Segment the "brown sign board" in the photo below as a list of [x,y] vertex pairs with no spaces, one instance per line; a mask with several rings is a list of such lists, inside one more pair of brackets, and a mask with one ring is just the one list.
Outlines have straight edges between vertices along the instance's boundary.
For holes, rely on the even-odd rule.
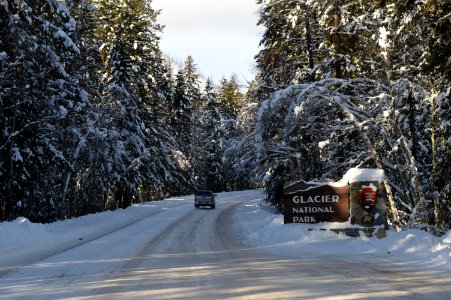
[[307,223],[330,222],[347,222],[350,216],[349,201],[349,185],[339,186],[324,184],[308,183],[301,181],[284,188],[284,223]]

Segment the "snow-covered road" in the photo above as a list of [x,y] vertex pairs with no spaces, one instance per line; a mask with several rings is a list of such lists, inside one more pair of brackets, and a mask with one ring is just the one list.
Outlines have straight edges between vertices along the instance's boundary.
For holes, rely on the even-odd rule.
[[[422,256],[402,257],[403,245],[411,241],[412,237],[398,236],[399,244],[393,245],[393,238],[389,237],[383,241],[372,239],[357,240],[330,233],[308,231],[300,238],[281,241],[281,236],[288,237],[280,230],[299,231],[299,227],[278,224],[280,218],[260,206],[261,192],[257,191],[219,193],[216,209],[194,209],[192,196],[141,205],[125,210],[94,215],[50,225],[32,224],[23,220],[0,225],[0,299],[249,299],[425,299],[451,299],[451,269],[435,260],[425,262]],[[442,262],[449,259],[449,249],[441,250]],[[25,235],[23,239],[10,235],[10,243],[5,240],[8,230],[15,235]],[[449,236],[437,242],[442,248],[449,244]],[[382,248],[391,250],[397,256],[383,255]],[[35,239],[35,244],[26,244],[32,235]],[[415,245],[419,246],[424,237],[420,237]],[[369,251],[373,245],[376,251]]]

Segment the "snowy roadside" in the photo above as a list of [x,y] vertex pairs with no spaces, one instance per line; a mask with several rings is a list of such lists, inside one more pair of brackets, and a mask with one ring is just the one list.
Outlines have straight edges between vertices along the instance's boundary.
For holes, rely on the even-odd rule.
[[239,207],[234,217],[235,228],[242,238],[244,243],[248,245],[291,257],[330,256],[345,258],[358,258],[367,259],[374,256],[408,262],[410,264],[423,268],[443,268],[451,271],[451,231],[442,237],[435,237],[421,230],[405,230],[401,232],[387,231],[387,237],[383,239],[371,238],[364,236],[357,238],[350,237],[326,230],[343,226],[339,223],[301,224],[284,224],[283,216],[275,213],[273,208],[262,200],[252,200]]
[[148,202],[132,206],[125,209],[121,209],[83,216],[82,217],[46,224],[31,223],[28,219],[20,218],[14,221],[0,223],[0,268],[5,268],[19,264],[26,263],[63,251],[95,239],[137,222],[151,215],[185,203],[191,207],[193,200],[193,196],[188,196],[181,198],[171,198],[164,201]]
[[[264,196],[257,191],[227,193],[230,200],[234,197],[251,199],[239,206],[234,217],[234,225],[244,243],[276,253],[292,257],[327,256],[358,258],[366,259],[368,256],[406,261],[422,268],[445,268],[451,271],[451,232],[439,238],[419,230],[408,230],[398,233],[391,231],[387,231],[387,238],[379,240],[375,238],[351,238],[344,235],[322,230],[328,228],[332,225],[320,224],[290,224],[284,225],[282,216],[274,213],[271,207],[261,200]],[[193,199],[191,195],[181,198],[175,198],[157,202],[148,202],[119,210],[89,215],[78,218],[47,224],[34,224],[23,218],[10,222],[0,223],[0,272],[6,270],[8,266],[31,262],[35,259],[51,255],[97,238],[162,211],[181,206],[182,211],[187,211],[184,207],[192,208]],[[174,218],[180,213],[180,208],[173,211]],[[311,227],[318,230],[309,230]]]

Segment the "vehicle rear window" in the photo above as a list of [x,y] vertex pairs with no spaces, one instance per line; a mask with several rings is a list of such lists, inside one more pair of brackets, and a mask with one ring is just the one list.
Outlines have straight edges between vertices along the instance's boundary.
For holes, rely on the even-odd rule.
[[197,190],[196,195],[201,196],[211,196],[212,194],[212,192],[208,191],[198,191]]

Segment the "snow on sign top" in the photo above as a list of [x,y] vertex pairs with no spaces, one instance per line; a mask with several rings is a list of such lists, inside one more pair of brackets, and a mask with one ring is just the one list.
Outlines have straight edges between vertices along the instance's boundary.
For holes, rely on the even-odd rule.
[[311,181],[306,182],[302,180],[300,181],[294,182],[284,187],[284,194],[291,194],[296,193],[302,191],[307,191],[317,189],[321,189],[327,186],[338,188],[345,186],[349,183],[360,182],[366,182],[370,181],[382,183],[385,178],[385,174],[383,169],[362,168],[350,168],[346,173],[339,181],[333,182]]
[[385,177],[384,170],[380,169],[356,168],[352,168],[347,171],[347,172],[343,177],[342,181],[343,180],[350,183],[354,182],[371,181],[383,182]]

